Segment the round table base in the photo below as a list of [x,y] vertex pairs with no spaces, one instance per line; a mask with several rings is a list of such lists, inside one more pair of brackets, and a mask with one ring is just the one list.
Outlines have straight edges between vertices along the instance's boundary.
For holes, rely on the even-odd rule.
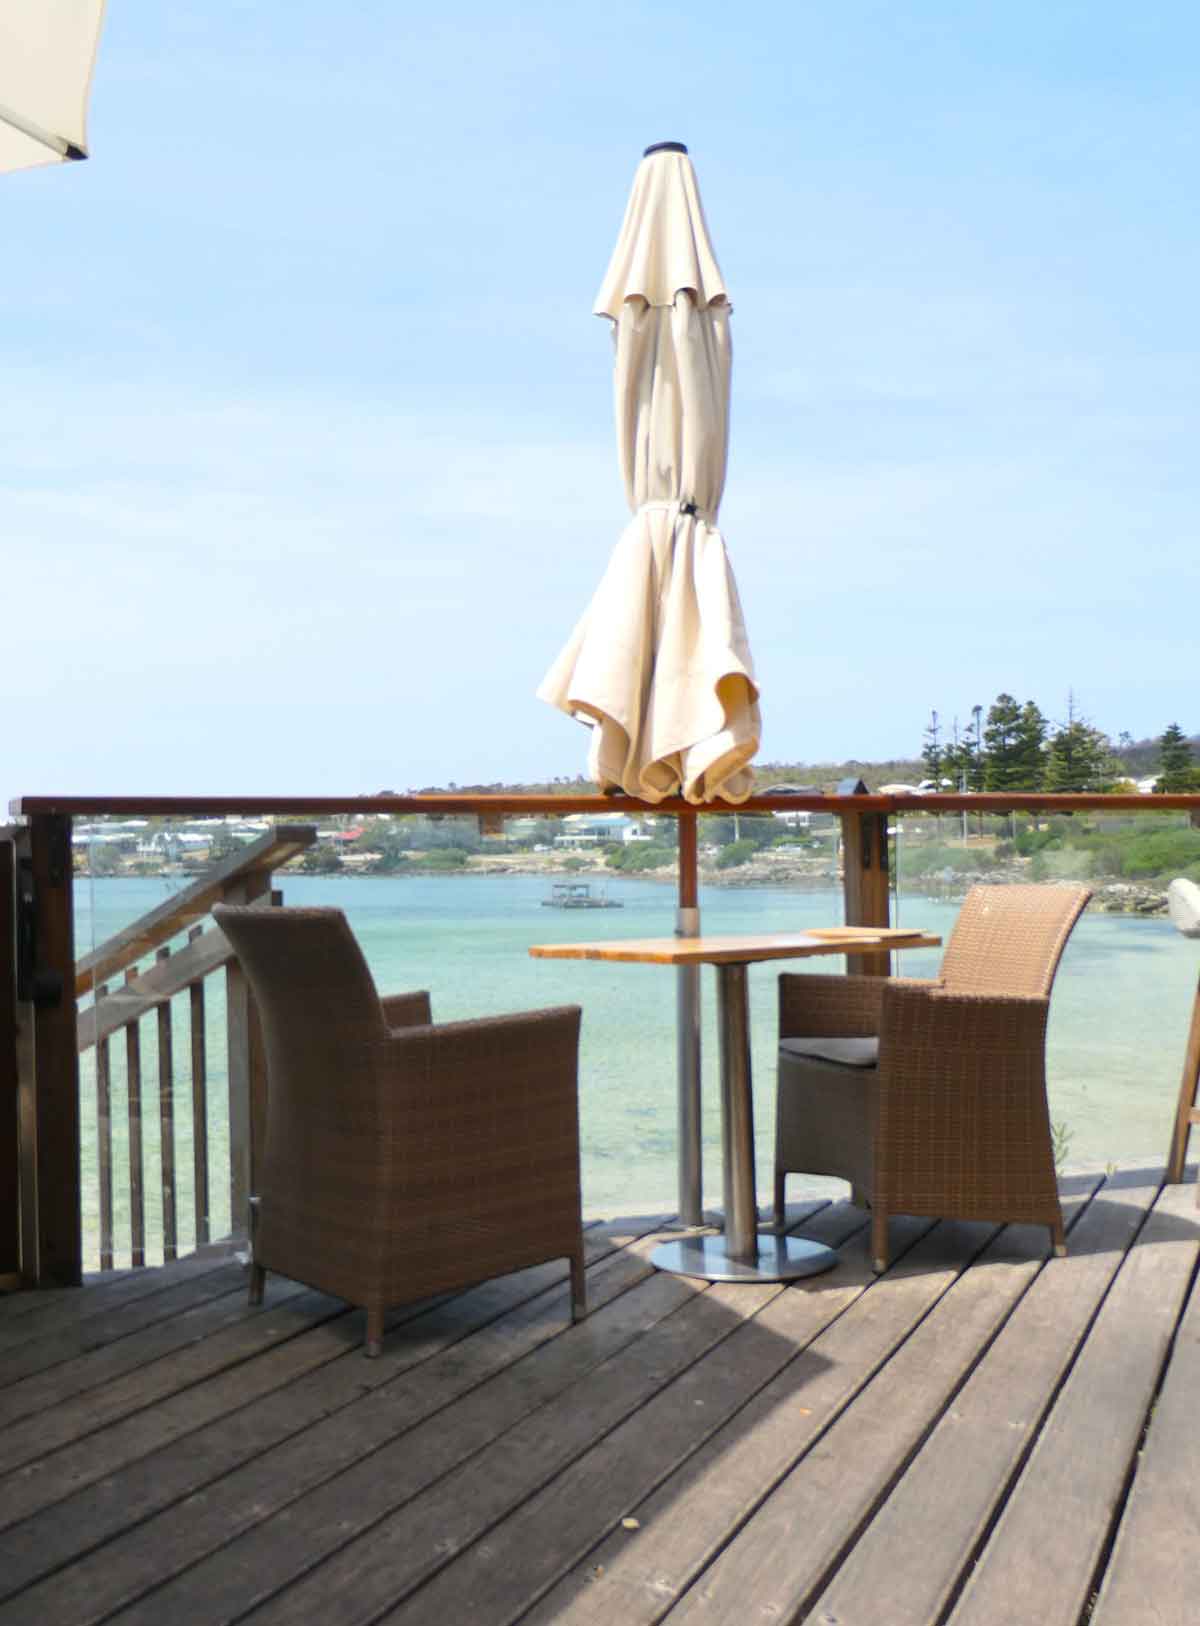
[[651,1262],[661,1270],[716,1282],[737,1281],[775,1282],[795,1279],[822,1273],[834,1267],[839,1259],[834,1249],[793,1236],[758,1235],[756,1261],[737,1260],[728,1256],[724,1236],[697,1236],[661,1244],[650,1254]]

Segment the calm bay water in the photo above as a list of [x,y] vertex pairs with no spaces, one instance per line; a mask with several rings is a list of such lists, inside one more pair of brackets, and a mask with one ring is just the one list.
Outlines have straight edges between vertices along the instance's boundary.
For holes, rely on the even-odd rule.
[[[674,893],[660,884],[613,878],[607,888],[622,910],[567,912],[542,907],[549,883],[527,876],[363,879],[286,876],[283,883],[287,903],[334,905],[345,910],[383,992],[429,988],[436,1021],[567,1003],[583,1006],[580,1089],[585,1209],[605,1216],[671,1208],[675,1202],[675,973],[666,967],[530,960],[532,943],[669,934],[674,927]],[[1065,954],[1052,1005],[1049,1045],[1050,1110],[1069,1132],[1068,1163],[1160,1161],[1165,1158],[1197,971],[1197,949],[1160,920],[1085,915]],[[701,897],[704,925],[714,931],[789,930],[841,920],[841,892],[711,889]],[[776,979],[781,966],[760,965],[750,972],[756,1134],[760,1200],[769,1198],[772,1154]],[[77,883],[77,939],[82,952],[157,904],[179,883],[120,879]],[[719,1203],[721,1173],[714,982],[703,972],[705,1197]],[[902,921],[947,936],[957,906],[906,897]],[[939,950],[901,955],[902,974],[935,975]],[[219,1002],[213,1001],[210,1055],[221,1055]],[[84,1068],[85,1169],[87,1164],[90,1068]],[[145,1076],[153,1077],[153,1035],[146,1032]],[[186,1075],[186,1039],[178,1037],[177,1066]],[[210,1118],[216,1134],[223,1102],[215,1098]],[[213,1210],[214,1228],[225,1220],[218,1195]],[[187,1080],[183,1077],[178,1111],[185,1115]],[[815,1180],[813,1189],[842,1189]],[[835,969],[834,959],[811,969]]]

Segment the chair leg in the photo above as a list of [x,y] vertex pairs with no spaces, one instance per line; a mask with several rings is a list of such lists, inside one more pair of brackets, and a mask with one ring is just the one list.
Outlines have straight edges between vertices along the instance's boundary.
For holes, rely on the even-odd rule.
[[587,1315],[585,1266],[583,1254],[581,1250],[570,1256],[571,1321],[578,1324]]
[[364,1353],[369,1358],[376,1358],[381,1354],[384,1328],[384,1310],[382,1306],[368,1307],[367,1316],[366,1335]]
[[1067,1253],[1065,1226],[1060,1214],[1059,1218],[1050,1224],[1050,1232],[1054,1256],[1060,1258],[1065,1257]]
[[266,1272],[265,1267],[259,1264],[251,1263],[249,1275],[248,1303],[253,1306],[262,1305],[264,1293]]
[[774,1182],[774,1223],[776,1231],[781,1234],[785,1231],[786,1225],[785,1200],[785,1191],[786,1171],[776,1168]]
[[872,1267],[875,1274],[881,1274],[886,1271],[888,1264],[889,1241],[888,1236],[888,1215],[878,1205],[872,1208],[871,1233],[871,1245]]

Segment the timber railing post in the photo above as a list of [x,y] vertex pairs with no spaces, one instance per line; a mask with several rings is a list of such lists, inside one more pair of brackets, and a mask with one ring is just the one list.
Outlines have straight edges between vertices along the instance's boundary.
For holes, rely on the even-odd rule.
[[18,885],[19,909],[25,910],[22,974],[25,984],[17,993],[33,1010],[33,1076],[30,1080],[34,1143],[22,1147],[22,1204],[36,1231],[22,1237],[22,1272],[40,1286],[80,1284],[82,1263],[79,1079],[76,1023],[73,883],[70,817],[39,813],[30,819],[28,886]]
[[[890,923],[888,815],[881,812],[849,810],[840,813],[842,825],[844,911],[846,925],[887,927]],[[891,956],[886,953],[854,956],[853,965],[847,957],[847,970],[857,974],[885,976],[890,974]]]
[[19,1286],[20,1248],[17,1028],[15,854],[11,831],[0,831],[0,1290]]

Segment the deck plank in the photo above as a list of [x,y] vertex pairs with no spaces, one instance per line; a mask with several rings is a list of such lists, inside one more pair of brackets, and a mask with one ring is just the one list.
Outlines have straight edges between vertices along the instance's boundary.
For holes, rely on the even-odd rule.
[[[102,1340],[93,1348],[78,1347],[65,1354],[50,1341],[36,1340],[44,1358],[0,1389],[0,1429],[11,1422],[51,1409],[171,1350],[194,1329],[200,1337],[208,1326],[222,1324],[246,1305],[246,1272],[237,1262],[227,1262],[219,1271],[108,1314],[138,1316],[149,1306],[143,1336],[133,1341]],[[165,1320],[158,1321],[152,1306],[165,1296],[172,1312]],[[24,1366],[23,1346],[9,1353],[14,1367]],[[60,1333],[63,1346],[75,1339],[65,1327]]]
[[[612,1495],[611,1483],[602,1492],[595,1465],[609,1465],[602,1477],[620,1481],[625,1499],[645,1477],[659,1478],[710,1434],[829,1321],[840,1314],[861,1288],[842,1270],[794,1293],[776,1284],[746,1292],[744,1283],[712,1289],[700,1309],[712,1313],[718,1335],[678,1372],[667,1372],[658,1358],[659,1387],[630,1394],[626,1376],[614,1368],[615,1391],[607,1409],[596,1407],[596,1388],[543,1412],[383,1523],[300,1585],[281,1594],[253,1617],[272,1626],[303,1620],[342,1622],[373,1619],[381,1609],[439,1572],[435,1586],[450,1584],[455,1599],[445,1604],[445,1619],[462,1619],[461,1589],[473,1598],[477,1618],[487,1618],[492,1605],[469,1559],[482,1550],[512,1553],[507,1530],[494,1528],[517,1506],[541,1507],[549,1480],[555,1505],[551,1519],[538,1519],[537,1554],[548,1551],[557,1518],[594,1520]],[[863,1215],[847,1207],[804,1228],[807,1235],[836,1244],[848,1232],[865,1236]],[[523,1545],[518,1570],[527,1583],[532,1576],[535,1556]]]
[[[653,1273],[645,1259],[659,1238],[652,1236],[634,1244],[628,1266],[638,1265],[643,1280],[624,1274],[635,1288],[605,1310],[604,1277],[588,1287],[593,1311],[583,1323],[526,1354],[512,1327],[498,1328],[493,1350],[473,1339],[487,1360],[459,1357],[447,1366],[452,1390],[441,1397],[458,1402],[451,1413],[433,1416],[428,1371],[407,1397],[403,1391],[386,1396],[390,1406],[335,1419],[330,1429],[310,1430],[296,1452],[281,1454],[222,1486],[223,1519],[201,1533],[212,1559],[198,1564],[196,1520],[186,1508],[176,1528],[159,1525],[156,1535],[175,1541],[174,1563],[195,1562],[194,1568],[118,1618],[124,1620],[157,1619],[163,1607],[182,1618],[197,1612],[207,1623],[241,1613],[257,1595],[289,1579],[320,1560],[323,1553],[448,1471],[568,1387],[576,1387],[632,1344],[702,1292],[703,1285]],[[554,1308],[556,1334],[564,1331],[562,1294]],[[273,1508],[283,1515],[260,1530],[257,1525]],[[464,1373],[483,1386],[473,1393]],[[108,1575],[112,1554],[99,1565]]]
[[[268,1282],[265,1315],[248,1307],[243,1290],[177,1318],[169,1330],[151,1329],[136,1343],[142,1346],[142,1361],[122,1359],[121,1369],[107,1383],[99,1378],[54,1404],[48,1402],[34,1414],[9,1423],[0,1432],[0,1473],[18,1468],[241,1361],[257,1349],[290,1339],[319,1321],[347,1313],[342,1303],[289,1282]],[[55,1368],[46,1377],[56,1376],[62,1369]],[[94,1366],[88,1373],[89,1380],[96,1377]],[[36,1384],[36,1376],[22,1382]]]
[[[349,1360],[337,1364],[343,1407],[272,1446],[273,1416],[263,1432],[255,1424],[265,1405],[254,1407],[233,1422],[256,1449],[247,1461],[199,1493],[178,1497],[190,1458],[206,1458],[195,1435],[184,1439],[170,1452],[135,1464],[135,1484],[172,1478],[172,1506],[0,1605],[0,1622],[24,1620],[33,1608],[42,1619],[79,1623],[99,1619],[126,1605],[137,1619],[137,1599],[193,1564],[202,1579],[207,1555],[216,1554],[218,1572],[228,1543],[340,1472],[378,1454],[395,1440],[408,1472],[426,1471],[420,1449],[406,1446],[414,1433],[431,1441],[431,1451],[469,1449],[505,1425],[504,1407],[518,1415],[537,1402],[539,1388],[568,1382],[675,1307],[688,1294],[671,1278],[660,1277],[632,1251],[628,1264],[588,1275],[595,1308],[587,1323],[589,1338],[566,1341],[561,1335],[570,1327],[565,1269],[551,1288],[446,1347],[410,1372],[404,1369],[404,1337],[392,1339],[380,1360],[365,1362],[357,1346]],[[189,1618],[187,1606],[169,1604],[170,1586],[149,1598],[146,1619]],[[231,1449],[228,1430],[219,1430],[214,1452]],[[353,1515],[354,1504],[343,1499],[333,1520]],[[541,1356],[533,1376],[520,1357]],[[453,1424],[461,1419],[460,1438],[455,1445]],[[279,1398],[285,1409],[293,1397],[286,1390]],[[473,1391],[488,1391],[471,1406]],[[199,1618],[213,1619],[206,1604]]]
[[[853,1314],[874,1282],[865,1230],[844,1252],[845,1264],[833,1278],[781,1291],[756,1317],[680,1378],[639,1417],[630,1420],[468,1548],[454,1566],[444,1569],[412,1596],[402,1597],[382,1619],[410,1623],[466,1618],[473,1608],[491,1622],[516,1620],[594,1546],[597,1532],[619,1528],[627,1544],[638,1540],[620,1524],[667,1481],[679,1482],[694,1457],[711,1469],[714,1451],[721,1469],[709,1477],[709,1486],[737,1476],[737,1451],[765,1410],[775,1414],[767,1426],[779,1439],[790,1439],[792,1423],[803,1430],[809,1417],[845,1405],[922,1310],[910,1301],[899,1316],[876,1315],[870,1330]],[[897,1261],[925,1283],[918,1297],[937,1290],[927,1272],[929,1250],[943,1263],[946,1237],[934,1239],[929,1221],[897,1222],[893,1240]],[[857,1321],[860,1336],[847,1335],[853,1354],[844,1363],[834,1354],[837,1331]],[[677,1522],[691,1535],[704,1510],[690,1505]],[[625,1622],[629,1618],[609,1594],[600,1617]],[[723,1505],[715,1517],[727,1533],[730,1511]],[[276,1626],[294,1618],[282,1611],[278,1622],[268,1613],[264,1618]],[[312,1621],[318,1617],[306,1611],[293,1619]],[[965,1241],[968,1249],[979,1247],[979,1236]]]
[[1108,1182],[1102,1202],[1127,1210],[1127,1227],[1117,1215],[1115,1232],[1095,1228],[1091,1235],[1072,1233],[1067,1258],[1050,1260],[1013,1313],[833,1581],[812,1607],[813,1622],[837,1621],[840,1626],[875,1626],[879,1598],[886,1588],[890,1626],[925,1626],[939,1619],[952,1598],[970,1554],[976,1550],[1033,1441],[1061,1381],[1087,1335],[1097,1305],[1121,1263],[1122,1232],[1132,1237],[1154,1189]]
[[212,1245],[162,1267],[87,1274],[82,1287],[26,1290],[0,1295],[0,1362],[4,1357],[3,1352],[58,1328],[68,1328],[127,1303],[164,1292],[179,1284],[226,1267],[233,1256],[232,1246]]
[[[686,1591],[721,1549],[864,1387],[862,1373],[872,1377],[929,1307],[918,1295],[907,1309],[894,1293],[888,1323],[878,1299],[861,1303],[813,1344],[812,1353],[828,1360],[829,1368],[802,1384],[802,1373],[785,1374],[681,1472],[668,1479],[650,1499],[628,1510],[639,1522],[633,1537],[620,1526],[564,1576],[523,1620],[541,1626],[556,1622],[596,1626],[619,1619],[623,1626],[651,1626]],[[1099,1181],[1096,1177],[1072,1184],[1063,1201],[1068,1225],[1074,1222]],[[928,1266],[919,1251],[909,1261],[906,1270],[917,1274]],[[929,1250],[945,1245],[930,1239]]]
[[1088,1603],[1101,1559],[1200,1250],[1188,1187],[1169,1186],[1163,1194],[1116,1277],[1089,1336],[950,1621],[960,1626],[1074,1626]]
[[[553,1262],[484,1284],[466,1293],[393,1313],[383,1356],[368,1363],[361,1357],[361,1324],[329,1321],[53,1455],[31,1475],[2,1487],[0,1498],[13,1526],[0,1533],[0,1597],[5,1597],[229,1474],[269,1450],[448,1351],[448,1382],[432,1369],[420,1374],[420,1404],[431,1412],[520,1352],[522,1334],[531,1344],[554,1335],[563,1325],[561,1305],[546,1295],[561,1295],[566,1266]],[[602,1239],[590,1245],[589,1291],[596,1307],[652,1274],[648,1262]],[[491,1367],[486,1363],[487,1340],[467,1341],[475,1333],[508,1316],[496,1335]]]
[[110,1276],[0,1317],[0,1626],[160,1626],[163,1621],[259,1626],[589,1626],[802,1621],[823,1626],[1076,1626],[1094,1603],[1092,1626],[1182,1626],[1194,1616],[1194,1556],[1200,1537],[1194,1394],[1200,1381],[1200,1226],[1192,1187],[1161,1189],[1153,1171],[1068,1182],[1069,1256],[1047,1261],[1044,1230],[897,1221],[908,1251],[878,1280],[867,1270],[865,1216],[843,1202],[804,1216],[801,1229],[841,1244],[839,1270],[802,1284],[709,1285],[652,1271],[653,1218],[588,1231],[590,1318],[572,1327],[561,1261],[394,1312],[380,1360],[361,1357],[362,1312],[273,1277],[266,1309],[248,1307],[242,1286],[222,1294],[230,1255]]
[[1089,1626],[1191,1626],[1198,1614],[1196,1556],[1200,1551],[1200,1478],[1197,1474],[1200,1443],[1200,1277],[1195,1281],[1177,1336],[1167,1376],[1156,1405],[1132,1490]]
[[[46,1330],[0,1356],[0,1406],[4,1390],[28,1375],[42,1373],[156,1325],[170,1322],[182,1312],[232,1293],[245,1293],[245,1271],[239,1264],[232,1263],[159,1293],[152,1294]],[[56,1404],[63,1393],[51,1382],[48,1387],[52,1397],[49,1404]]]
[[[743,1621],[793,1619],[818,1595],[973,1369],[981,1353],[1012,1313],[1044,1265],[1047,1238],[1043,1227],[1008,1227],[951,1287],[860,1398],[755,1513],[754,1517],[666,1618],[672,1623],[725,1620],[738,1612]],[[1071,1233],[1074,1246],[1089,1246],[1098,1231],[1123,1248],[1131,1233],[1128,1210],[1092,1201]],[[1147,1207],[1154,1188],[1143,1188]],[[793,1538],[797,1529],[805,1532],[802,1543]]]
[[[397,1504],[414,1502],[422,1512],[431,1508],[430,1484],[439,1503],[429,1519],[437,1534],[422,1525],[423,1540],[404,1555],[405,1571],[424,1560],[428,1546],[447,1542],[446,1519],[454,1526],[462,1517],[465,1488],[477,1485],[479,1459],[496,1460],[488,1449],[497,1438],[519,1437],[526,1443],[516,1470],[540,1476],[542,1455],[578,1452],[594,1430],[628,1413],[730,1331],[734,1317],[714,1293],[693,1282],[656,1275],[631,1295],[653,1312],[653,1323],[596,1366],[591,1365],[563,1390],[544,1397],[537,1379],[541,1352],[499,1375],[486,1389],[460,1403],[448,1418],[436,1417],[288,1506],[283,1516],[258,1525],[118,1618],[127,1626],[160,1622],[163,1603],[175,1618],[198,1617],[215,1624],[240,1617],[246,1609],[315,1565],[314,1578],[332,1584],[334,1601],[321,1597],[321,1618],[332,1621],[342,1609],[371,1594],[372,1560],[389,1569],[395,1555],[374,1536],[382,1520],[389,1524]],[[500,1474],[490,1474],[480,1488],[506,1506],[514,1484]],[[586,1341],[573,1337],[561,1341],[560,1364],[574,1365]],[[520,1426],[531,1411],[555,1418],[555,1426],[543,1434]],[[351,1590],[347,1598],[341,1548],[355,1535]],[[767,1290],[754,1286],[742,1302],[745,1315]],[[585,1377],[589,1404],[583,1406],[575,1393],[579,1377]],[[454,1488],[445,1504],[436,1495],[445,1484]],[[603,1334],[602,1311],[592,1337]]]
[[[65,1520],[79,1539],[99,1522],[119,1527],[123,1507],[132,1522],[168,1505],[173,1494],[187,1494],[261,1450],[329,1415],[408,1367],[566,1279],[565,1263],[553,1261],[458,1294],[399,1308],[388,1317],[388,1333],[417,1317],[437,1312],[377,1362],[365,1366],[361,1359],[362,1315],[332,1316],[287,1342],[251,1343],[247,1359],[56,1451],[22,1479],[0,1486],[0,1530],[104,1479],[100,1496],[76,1497],[69,1508],[8,1540],[0,1533],[0,1559],[9,1554],[9,1569],[0,1564],[0,1596],[7,1595],[7,1580],[61,1545]],[[585,1234],[585,1255],[591,1264],[614,1260],[629,1237],[597,1229]],[[163,1450],[188,1433],[196,1435],[181,1458]],[[131,1475],[122,1471],[153,1453],[160,1455]],[[256,1409],[225,1428],[222,1424],[251,1405]],[[323,1373],[322,1368],[351,1356],[352,1363]],[[248,1318],[248,1337],[255,1339],[253,1313]],[[639,1278],[651,1269],[640,1260]]]

